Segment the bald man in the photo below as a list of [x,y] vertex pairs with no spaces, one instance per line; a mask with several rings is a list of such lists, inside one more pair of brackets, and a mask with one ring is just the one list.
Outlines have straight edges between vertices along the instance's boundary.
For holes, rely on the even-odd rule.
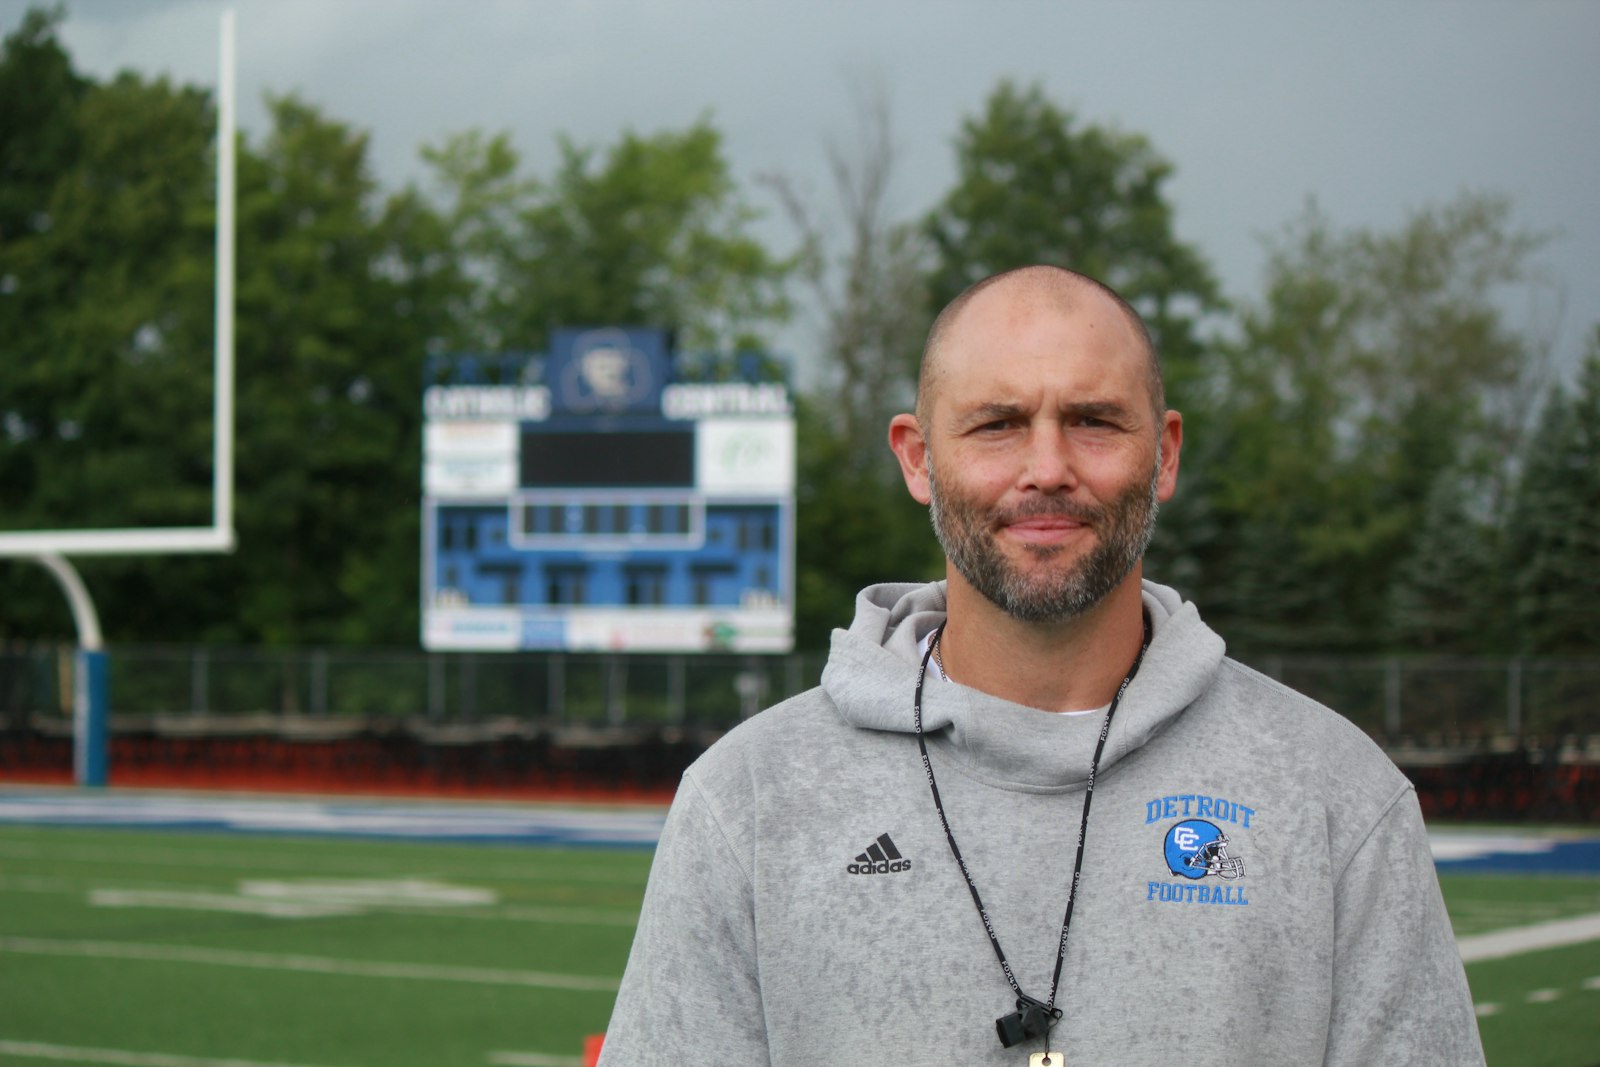
[[772,708],[729,733],[686,772],[661,839],[601,1064],[1160,1064],[1481,1064],[1475,1018],[1411,786],[1366,736],[1338,715],[1226,658],[1222,641],[1175,591],[1143,579],[1142,562],[1159,506],[1175,492],[1183,435],[1182,416],[1166,408],[1157,355],[1137,312],[1101,282],[1056,267],[1028,267],[978,282],[936,319],[924,351],[915,413],[893,418],[888,437],[910,494],[927,507],[948,563],[944,582],[876,585],[861,592],[850,629],[835,632],[821,686]]

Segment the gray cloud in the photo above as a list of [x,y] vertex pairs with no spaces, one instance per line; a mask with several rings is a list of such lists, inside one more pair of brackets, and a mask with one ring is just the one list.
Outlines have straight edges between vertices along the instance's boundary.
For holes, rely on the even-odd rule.
[[[822,139],[850,132],[850,80],[865,72],[890,86],[903,156],[897,197],[906,217],[926,211],[953,179],[950,139],[1000,77],[1038,82],[1083,119],[1144,133],[1174,164],[1179,231],[1210,257],[1231,294],[1247,297],[1260,287],[1261,235],[1275,231],[1313,196],[1339,225],[1393,226],[1411,210],[1471,188],[1512,195],[1521,225],[1559,234],[1544,262],[1568,289],[1560,343],[1565,360],[1575,361],[1584,332],[1600,318],[1600,213],[1592,209],[1600,161],[1600,5],[1573,0],[1335,5],[1275,2],[1204,4],[1173,0],[1094,5],[1026,0],[877,0],[873,3],[679,0],[664,4],[618,0],[238,0],[241,118],[247,130],[262,130],[262,92],[297,91],[335,116],[371,132],[376,171],[391,186],[422,176],[417,148],[469,127],[509,130],[532,167],[549,165],[557,132],[591,144],[610,140],[624,127],[647,131],[714,117],[742,178],[779,170],[820,195],[826,190]],[[101,77],[124,67],[215,84],[217,0],[78,0],[62,33],[80,68]],[[27,5],[0,0],[0,28],[11,32]]]

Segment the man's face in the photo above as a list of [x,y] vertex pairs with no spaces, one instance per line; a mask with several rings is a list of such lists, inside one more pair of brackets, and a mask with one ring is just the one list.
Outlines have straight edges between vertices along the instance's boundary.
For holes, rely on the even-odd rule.
[[964,582],[1015,619],[1051,623],[1078,616],[1098,604],[1134,572],[1149,542],[1159,504],[1174,491],[1181,422],[1175,414],[1151,410],[1145,350],[1119,307],[1090,289],[1070,301],[1042,300],[997,286],[972,300],[940,345],[938,382],[921,431],[927,500],[936,534],[952,566],[951,582]]
[[[1015,619],[1027,622],[1057,622],[1083,614],[1115,589],[1142,558],[1152,536],[1158,508],[1159,456],[1146,481],[1134,483],[1105,505],[1039,497],[1009,506],[987,506],[955,487],[944,487],[933,465],[929,463],[930,513],[934,532],[950,562],[972,587]],[[1071,554],[1061,545],[1023,545],[1023,552],[1030,558],[1016,564],[1001,548],[994,531],[1023,520],[1048,521],[1064,517],[1094,530],[1094,541],[1085,552]]]

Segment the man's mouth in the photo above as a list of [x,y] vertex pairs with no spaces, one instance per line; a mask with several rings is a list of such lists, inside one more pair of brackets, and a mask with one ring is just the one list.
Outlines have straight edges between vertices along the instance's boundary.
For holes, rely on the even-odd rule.
[[1093,523],[1089,518],[1056,513],[1016,516],[1003,520],[999,528],[1011,537],[1026,544],[1049,545],[1061,543],[1075,536],[1081,531],[1092,529]]

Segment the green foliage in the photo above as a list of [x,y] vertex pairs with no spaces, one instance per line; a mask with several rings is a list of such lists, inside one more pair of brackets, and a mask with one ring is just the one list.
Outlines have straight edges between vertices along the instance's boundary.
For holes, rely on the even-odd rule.
[[832,182],[833,203],[821,211],[802,196],[795,184],[780,176],[767,178],[801,237],[797,274],[809,291],[821,320],[820,357],[827,416],[816,430],[839,435],[849,446],[840,459],[855,468],[875,468],[886,484],[898,485],[899,476],[884,440],[890,418],[913,407],[918,360],[929,322],[927,284],[929,243],[919,223],[894,217],[893,181],[898,159],[887,87],[882,82],[854,80],[850,94],[855,114],[854,136],[847,147],[830,137],[824,147]]
[[942,555],[930,529],[926,509],[914,501],[900,484],[886,485],[879,472],[858,462],[847,439],[827,428],[828,412],[816,401],[802,401],[797,408],[800,447],[797,496],[797,601],[796,624],[797,645],[804,649],[825,649],[831,629],[849,625],[857,592],[867,585],[889,581],[927,581],[943,577]]
[[1515,579],[1515,610],[1523,651],[1544,654],[1592,654],[1600,642],[1597,633],[1600,599],[1600,328],[1595,328],[1574,394],[1558,388],[1550,398],[1531,443],[1508,534],[1513,558],[1518,562]]
[[395,312],[403,286],[375,268],[391,250],[368,165],[366,137],[292,97],[269,100],[273,126],[261,150],[240,160],[240,220],[239,333],[239,527],[242,550],[230,563],[239,586],[232,613],[248,639],[284,644],[352,640],[393,642],[413,639],[416,614],[416,496],[420,482],[419,340]]
[[[1199,595],[1228,636],[1251,648],[1374,650],[1389,640],[1391,606],[1408,604],[1396,627],[1407,638],[1437,648],[1447,631],[1471,648],[1481,620],[1469,617],[1441,630],[1441,589],[1452,572],[1493,551],[1493,537],[1474,548],[1472,529],[1496,521],[1510,471],[1506,461],[1520,428],[1520,403],[1542,354],[1527,337],[1510,329],[1495,305],[1502,291],[1530,281],[1529,261],[1542,239],[1514,228],[1508,201],[1466,194],[1442,207],[1418,212],[1397,233],[1337,232],[1313,206],[1271,246],[1266,296],[1242,315],[1242,338],[1225,348],[1214,391],[1218,404],[1213,429],[1220,439],[1216,467],[1208,471],[1221,534],[1211,547]],[[1397,580],[1417,583],[1402,595],[1393,592]]]
[[926,297],[927,241],[918,224],[894,218],[891,192],[896,159],[887,94],[881,85],[856,83],[853,94],[857,119],[854,142],[848,149],[831,140],[824,147],[833,180],[834,202],[823,212],[804,201],[793,184],[779,178],[770,180],[802,238],[799,273],[821,317],[822,385],[799,407],[797,519],[797,643],[804,649],[825,649],[832,628],[849,625],[857,592],[866,585],[892,580],[924,580],[942,577],[943,565],[924,509],[908,496],[886,441],[889,419],[914,405],[917,360],[929,320]]
[[1487,498],[1483,481],[1450,468],[1436,478],[1422,511],[1409,554],[1394,567],[1390,610],[1392,638],[1396,646],[1412,652],[1503,654],[1510,640],[1509,579],[1504,532],[1497,520],[1472,505]]
[[[79,77],[55,37],[56,16],[34,11],[5,43],[0,66],[0,111],[8,115],[0,139],[0,330],[7,342],[0,368],[0,525],[13,530],[73,526],[202,525],[209,519],[210,442],[210,224],[208,147],[213,119],[204,93],[126,74],[100,85]],[[8,591],[0,633],[70,633],[70,623],[58,607],[59,593],[26,563],[6,562],[0,582]]]
[[1182,402],[1202,349],[1194,333],[1198,317],[1219,307],[1216,285],[1200,253],[1176,236],[1173,209],[1164,188],[1174,169],[1142,136],[1080,121],[1048,99],[1037,85],[1021,88],[1005,80],[989,96],[980,115],[965,120],[955,143],[958,181],[925,221],[936,261],[927,284],[934,311],[971,284],[996,272],[1033,263],[1051,263],[1077,270],[1108,283],[1138,308],[1148,321],[1166,366],[1170,391]]
[[7,246],[25,235],[38,232],[49,219],[41,210],[57,175],[76,156],[79,130],[72,117],[88,83],[76,74],[67,55],[54,35],[64,13],[58,6],[51,10],[31,9],[0,50],[0,110],[7,118],[0,126],[0,242]]
[[204,501],[191,494],[152,492],[140,483],[180,481],[207,458],[205,426],[172,447],[152,447],[145,431],[161,432],[189,410],[207,412],[209,351],[198,363],[189,359],[195,324],[186,307],[198,294],[205,320],[210,279],[191,271],[189,257],[209,247],[204,208],[208,110],[200,95],[124,75],[111,85],[87,87],[65,121],[72,129],[72,150],[50,189],[35,189],[31,226],[0,245],[0,277],[7,279],[1,314],[8,338],[7,359],[0,363],[0,395],[5,397],[6,436],[0,457],[7,497],[4,523],[28,527],[76,522],[105,525],[176,523],[204,517]]
[[[1507,199],[1469,194],[1415,214],[1393,232],[1339,230],[1313,206],[1273,241],[1262,297],[1238,314],[1228,344],[1206,340],[1199,327],[1228,314],[1201,254],[1178,238],[1166,187],[1173,169],[1143,137],[1083,122],[1034,88],[1001,83],[959,130],[954,186],[924,220],[893,219],[888,191],[893,154],[884,100],[865,100],[860,158],[829,150],[847,237],[836,243],[779,183],[803,250],[787,260],[763,246],[712,123],[585,146],[566,139],[550,174],[528,176],[507,136],[468,131],[425,150],[432,186],[384,193],[371,175],[367,136],[293,96],[269,99],[270,131],[239,156],[237,555],[82,561],[112,641],[412,644],[418,627],[419,372],[427,353],[543,349],[552,327],[628,323],[671,328],[695,373],[715,379],[729,364],[716,354],[754,346],[789,312],[786,286],[798,275],[823,311],[828,385],[799,405],[797,630],[802,648],[820,648],[867,583],[937,577],[943,567],[923,509],[906,495],[882,441],[886,414],[909,404],[921,334],[933,311],[979,277],[1026,263],[1059,263],[1107,280],[1148,317],[1187,431],[1179,496],[1164,508],[1146,572],[1191,594],[1237,650],[1593,653],[1600,591],[1600,335],[1574,392],[1551,396],[1529,449],[1521,447],[1543,350],[1504,318],[1505,294],[1539,284],[1532,265],[1544,238],[1516,227]],[[0,528],[205,525],[211,506],[213,109],[205,91],[126,73],[102,82],[79,75],[56,37],[60,12],[30,11],[0,55]],[[0,637],[70,636],[71,622],[52,583],[34,566],[0,560]]]
[[[622,322],[674,327],[683,345],[727,346],[748,341],[786,310],[781,290],[786,268],[747,233],[753,216],[737,195],[716,129],[703,121],[680,133],[624,137],[604,153],[563,142],[561,167],[548,183],[521,178],[508,141],[468,133],[429,153],[447,203],[411,187],[384,199],[370,171],[368,137],[293,96],[268,99],[271,127],[261,145],[242,144],[238,164],[236,554],[225,557],[94,558],[78,566],[101,608],[109,641],[412,644],[417,633],[421,366],[427,352],[541,346],[551,326]],[[54,35],[59,16],[33,12],[6,42],[0,69],[0,110],[24,120],[0,130],[0,317],[9,345],[0,367],[0,523],[7,527],[206,525],[210,509],[214,115],[205,92],[124,74],[103,85],[78,76]],[[58,592],[32,565],[0,561],[0,634],[71,634]]]
[[[94,559],[81,563],[112,641],[209,638],[233,642],[409,641],[414,633],[419,342],[401,304],[408,276],[375,268],[403,242],[385,233],[366,159],[366,140],[293,98],[270,101],[273,129],[260,151],[245,145],[239,160],[237,524],[242,551],[230,557]],[[58,150],[47,173],[7,177],[3,196],[30,225],[9,233],[0,251],[0,277],[12,279],[0,304],[10,344],[0,368],[4,521],[10,528],[205,525],[210,517],[214,114],[204,92],[125,74],[101,85],[78,78],[55,42],[51,25],[30,16],[0,63],[0,90],[17,91],[19,70],[61,90],[52,111],[30,104],[40,122],[48,118]],[[28,634],[61,627],[61,617],[44,606],[53,591],[28,580],[29,602],[8,604],[2,627]]]
[[761,329],[789,314],[782,287],[790,265],[772,256],[748,231],[757,216],[741,199],[725,159],[720,133],[704,118],[686,130],[645,136],[629,132],[603,151],[562,139],[560,164],[548,182],[519,177],[519,158],[504,135],[486,138],[480,132],[467,132],[425,152],[441,189],[456,251],[481,289],[466,304],[479,322],[462,337],[490,349],[542,349],[553,327],[625,323],[676,329],[680,346],[689,349],[761,348]]

